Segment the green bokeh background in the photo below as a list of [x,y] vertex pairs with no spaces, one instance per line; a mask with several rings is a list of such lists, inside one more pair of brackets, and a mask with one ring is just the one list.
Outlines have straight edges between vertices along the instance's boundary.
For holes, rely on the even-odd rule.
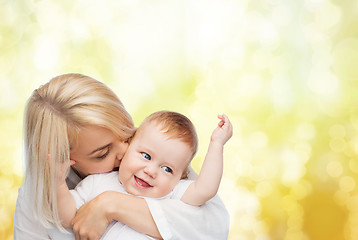
[[234,135],[225,147],[225,160],[224,175],[219,192],[230,213],[231,221],[229,239],[340,240],[358,240],[358,134],[358,2],[354,0],[163,0],[145,1],[141,0],[61,1],[0,0],[0,218],[0,239],[12,239],[13,216],[18,189],[24,177],[22,134],[23,109],[27,100],[33,90],[56,75],[69,72],[79,72],[103,81],[118,94],[137,125],[151,112],[166,109],[178,111],[188,116],[196,126],[200,140],[199,151],[192,164],[195,170],[199,171],[207,148],[210,135],[217,122],[216,114],[227,113],[234,126]]

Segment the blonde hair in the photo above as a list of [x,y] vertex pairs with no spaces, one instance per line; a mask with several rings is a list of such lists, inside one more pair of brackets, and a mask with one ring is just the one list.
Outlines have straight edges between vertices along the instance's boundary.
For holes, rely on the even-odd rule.
[[133,122],[130,116],[117,96],[107,87],[102,83],[90,77],[79,74],[63,74],[52,79],[47,83],[34,91],[28,101],[25,111],[25,120],[24,124],[25,138],[26,182],[31,197],[30,201],[35,215],[45,227],[49,227],[51,223],[63,230],[57,211],[57,200],[56,195],[58,174],[58,170],[65,161],[69,161],[70,157],[70,149],[76,145],[79,133],[82,128],[87,125],[96,125],[110,130],[122,140],[126,141],[132,136],[135,130]]
[[[178,139],[184,143],[188,145],[191,150],[191,157],[188,163],[188,166],[195,155],[197,151],[198,145],[198,139],[196,131],[194,126],[192,122],[184,115],[176,112],[168,111],[159,111],[153,113],[146,118],[144,120],[141,124],[137,131],[138,133],[144,127],[150,124],[154,124],[167,134],[169,139]],[[188,171],[188,167],[183,173],[181,178],[187,178]]]

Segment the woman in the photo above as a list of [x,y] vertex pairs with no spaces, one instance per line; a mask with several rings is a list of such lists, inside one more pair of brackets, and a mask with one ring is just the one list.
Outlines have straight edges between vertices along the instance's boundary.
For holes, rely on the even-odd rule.
[[[57,213],[56,190],[58,182],[57,169],[63,164],[73,165],[66,181],[71,189],[82,179],[89,174],[109,172],[118,166],[128,145],[127,141],[133,134],[135,129],[131,118],[116,95],[105,85],[89,77],[78,74],[66,74],[54,78],[45,85],[34,91],[27,104],[25,119],[25,140],[26,174],[24,185],[20,189],[15,211],[14,230],[14,239],[50,239],[51,227],[62,228]],[[113,219],[119,221],[138,231],[153,237],[167,239],[226,239],[228,232],[228,215],[224,206],[217,196],[200,207],[189,206],[178,200],[169,199],[157,200],[139,198],[124,194],[112,192],[105,192],[79,208],[73,222],[73,229],[77,239],[99,239]]]

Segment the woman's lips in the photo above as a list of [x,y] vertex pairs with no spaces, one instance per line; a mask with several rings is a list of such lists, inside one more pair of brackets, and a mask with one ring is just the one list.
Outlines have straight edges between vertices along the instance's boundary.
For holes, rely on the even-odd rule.
[[151,185],[142,179],[135,176],[134,177],[135,183],[137,187],[144,189],[151,187],[152,187]]

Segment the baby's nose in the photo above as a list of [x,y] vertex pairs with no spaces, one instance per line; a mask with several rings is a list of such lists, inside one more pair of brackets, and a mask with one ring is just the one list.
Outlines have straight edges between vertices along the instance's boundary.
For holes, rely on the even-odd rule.
[[157,174],[157,170],[155,166],[152,164],[147,165],[144,169],[144,172],[148,175],[153,178],[155,178]]

